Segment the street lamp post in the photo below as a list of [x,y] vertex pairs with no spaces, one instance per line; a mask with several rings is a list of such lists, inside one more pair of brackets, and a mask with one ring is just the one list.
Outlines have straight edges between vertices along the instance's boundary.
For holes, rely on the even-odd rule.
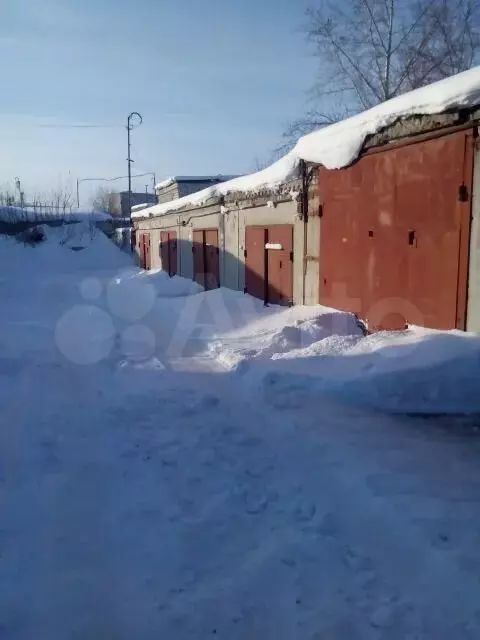
[[[127,130],[128,152],[127,162],[128,164],[128,194],[129,216],[131,219],[132,208],[132,204],[131,165],[133,161],[131,158],[131,137],[130,133],[133,128],[142,124],[143,120],[141,115],[137,112],[131,112],[127,119]],[[131,122],[137,120],[136,124]]]

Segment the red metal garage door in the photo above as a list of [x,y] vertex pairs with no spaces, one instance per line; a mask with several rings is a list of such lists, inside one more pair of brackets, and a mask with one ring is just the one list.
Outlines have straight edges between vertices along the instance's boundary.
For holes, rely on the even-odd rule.
[[204,233],[205,261],[205,285],[207,290],[218,288],[220,286],[219,265],[219,246],[218,229],[206,229]]
[[193,246],[192,248],[194,261],[194,279],[208,290],[220,287],[219,266],[219,253],[218,230],[214,229],[207,229],[205,230],[197,230],[193,231]]
[[473,131],[461,131],[367,154],[347,169],[329,171],[321,168],[319,178],[320,199],[323,204],[320,250],[320,300],[322,304],[354,312],[367,321],[370,329],[399,329],[409,323],[444,329],[465,327],[473,154]]
[[161,264],[162,270],[167,271],[169,274],[170,270],[169,249],[168,244],[168,231],[160,231],[160,252]]
[[138,249],[140,264],[143,269],[151,269],[151,258],[150,237],[150,233],[141,233],[138,237]]
[[167,271],[170,276],[173,276],[177,274],[177,235],[175,231],[162,231],[160,235],[160,253],[163,270]]
[[150,235],[151,234],[148,233],[144,234],[144,257],[145,255],[144,268],[150,271],[151,267],[151,248]]
[[267,301],[272,304],[287,305],[292,304],[293,298],[293,229],[291,225],[270,226],[266,230],[267,278],[268,285],[267,294]]
[[178,269],[178,248],[177,233],[174,231],[169,231],[169,273],[171,277],[177,275]]
[[192,248],[193,256],[193,279],[202,286],[205,286],[205,269],[204,246],[204,234],[203,230],[193,230],[193,244]]
[[293,297],[293,225],[274,225],[267,227],[259,227],[247,226],[245,230],[245,292],[272,304],[291,304]]
[[265,257],[266,229],[262,227],[247,226],[245,230],[245,249],[244,253],[245,259],[245,287],[244,292],[262,300],[266,301],[267,297],[266,287],[265,266],[266,262]]

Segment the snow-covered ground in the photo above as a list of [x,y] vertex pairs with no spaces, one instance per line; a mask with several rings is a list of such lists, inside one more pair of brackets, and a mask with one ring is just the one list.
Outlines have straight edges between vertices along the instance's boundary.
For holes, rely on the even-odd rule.
[[57,219],[63,220],[75,223],[84,223],[107,222],[112,220],[112,216],[103,212],[89,212],[73,210],[56,210],[53,206],[43,208],[32,205],[28,205],[24,207],[5,205],[0,205],[0,222],[6,222],[11,224],[25,222],[42,222],[53,221]]
[[397,412],[460,413],[479,412],[480,338],[462,334],[419,331],[365,337],[353,317],[324,308],[264,308],[258,301],[226,289],[205,293],[189,281],[141,271],[103,235],[80,226],[47,231],[48,241],[34,248],[0,237],[0,394],[1,412],[0,637],[9,639],[122,638],[335,639],[478,638],[480,633],[480,439],[472,416],[410,417]]

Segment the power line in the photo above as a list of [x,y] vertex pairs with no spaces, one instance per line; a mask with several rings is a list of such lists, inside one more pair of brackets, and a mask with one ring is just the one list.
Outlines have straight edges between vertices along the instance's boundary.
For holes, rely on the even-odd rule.
[[36,126],[39,128],[68,129],[118,129],[123,128],[122,125],[111,125],[89,124],[40,124]]

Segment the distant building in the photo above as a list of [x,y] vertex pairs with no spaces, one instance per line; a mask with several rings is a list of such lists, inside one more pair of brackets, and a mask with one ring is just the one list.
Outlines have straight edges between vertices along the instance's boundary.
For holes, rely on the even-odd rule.
[[176,176],[168,178],[155,186],[156,194],[158,203],[165,203],[202,190],[208,187],[231,179],[238,176],[224,175],[219,175],[215,176]]
[[[109,212],[112,216],[129,217],[130,213],[129,206],[129,195],[128,190],[116,193],[111,193],[109,197]],[[150,194],[143,192],[132,192],[131,199],[132,206],[145,204],[148,205],[156,204],[157,200],[155,194]]]

